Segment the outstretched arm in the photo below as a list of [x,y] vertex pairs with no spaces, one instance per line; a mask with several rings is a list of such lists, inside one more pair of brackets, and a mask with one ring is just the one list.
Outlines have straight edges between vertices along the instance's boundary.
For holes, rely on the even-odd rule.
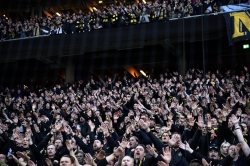
[[242,149],[244,153],[244,154],[246,157],[249,156],[250,152],[250,149],[248,145],[245,141],[240,127],[238,121],[239,123],[239,119],[236,119],[238,118],[234,115],[232,115],[231,119],[233,124],[234,124],[235,129],[234,130],[235,133],[238,139],[241,144]]

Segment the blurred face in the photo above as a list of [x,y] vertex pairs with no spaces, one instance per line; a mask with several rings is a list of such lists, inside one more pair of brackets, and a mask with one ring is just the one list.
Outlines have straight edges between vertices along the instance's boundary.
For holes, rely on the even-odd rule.
[[224,155],[227,155],[228,153],[228,151],[230,144],[227,144],[227,143],[223,145],[221,149],[221,153]]
[[58,149],[62,147],[63,145],[61,140],[57,140],[56,139],[55,144],[56,149]]
[[129,144],[131,149],[134,149],[138,144],[137,139],[136,141],[135,137],[131,137],[129,140]]
[[49,145],[47,148],[47,153],[49,157],[54,157],[55,153],[56,153],[55,146],[53,145]]
[[84,158],[83,153],[78,153],[76,157],[78,158],[76,159],[80,162],[78,163],[83,163],[84,162]]
[[213,126],[217,126],[218,124],[217,119],[213,118],[212,117],[211,122]]
[[217,159],[215,160],[219,159],[219,154],[217,150],[213,149],[211,149],[208,153],[208,157],[211,159]]
[[174,143],[173,148],[178,148],[179,146],[178,142],[181,141],[181,138],[179,134],[173,134],[171,138],[175,138],[177,140],[175,144]]
[[139,147],[138,145],[135,149],[134,155],[134,159],[141,159],[139,160],[143,159],[143,156],[144,158],[146,154],[144,148],[143,147],[139,145]]
[[228,149],[228,154],[234,154],[234,156],[236,152],[235,151],[235,145],[231,145]]
[[29,146],[29,138],[24,138],[23,141],[23,146],[24,148],[28,148]]
[[49,109],[50,108],[50,104],[48,102],[46,105],[46,109]]
[[6,156],[4,154],[0,154],[0,161],[4,163],[6,163]]
[[71,162],[70,158],[66,157],[62,157],[60,161],[60,166],[74,166],[74,163],[71,163]]
[[93,144],[93,147],[94,151],[100,150],[103,146],[101,142],[99,140],[95,140]]
[[134,166],[134,159],[128,156],[125,156],[122,160],[121,166]]
[[166,133],[165,132],[162,136],[162,142],[164,143],[168,143],[169,139],[169,135]]
[[168,132],[168,128],[164,126],[164,128],[163,126],[160,130],[161,133]]
[[242,133],[245,134],[247,133],[248,129],[246,124],[242,123],[241,125],[243,129]]
[[207,127],[205,125],[202,129],[202,135],[206,135],[207,133]]

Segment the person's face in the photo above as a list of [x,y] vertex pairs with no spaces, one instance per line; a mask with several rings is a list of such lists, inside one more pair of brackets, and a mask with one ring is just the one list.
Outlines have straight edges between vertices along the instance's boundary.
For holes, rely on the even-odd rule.
[[133,137],[132,136],[129,140],[129,144],[131,149],[135,148],[138,144],[137,140]]
[[122,160],[121,166],[134,166],[134,162],[132,158],[128,156],[125,156]]
[[78,153],[76,157],[78,158],[76,159],[80,162],[78,163],[83,163],[84,162],[84,158],[83,153]]
[[74,166],[74,163],[71,163],[71,161],[69,157],[62,157],[60,161],[60,166]]
[[23,141],[23,146],[24,148],[28,148],[29,146],[29,138],[24,138]]
[[250,115],[250,108],[245,108],[245,110],[246,114]]
[[137,103],[136,105],[135,103],[133,107],[134,109],[135,111],[138,107]]
[[213,149],[211,149],[208,153],[208,157],[211,159],[219,159],[219,154],[217,150]]
[[168,132],[168,131],[167,127],[163,126],[160,130],[161,133]]
[[103,146],[101,142],[99,140],[95,140],[93,144],[93,147],[94,151],[100,150]]
[[235,152],[235,145],[231,145],[228,149],[228,154],[234,154]]
[[57,140],[56,139],[55,144],[56,149],[58,149],[62,147],[63,145],[62,146],[62,141],[61,140]]
[[248,115],[246,114],[241,114],[241,122],[249,123],[248,122]]
[[4,154],[0,154],[0,161],[4,163],[8,162],[6,160],[6,156]]
[[211,115],[210,114],[206,114],[205,117],[205,119],[206,121],[211,118]]
[[205,125],[202,129],[202,135],[206,135],[207,133],[207,127]]
[[217,119],[213,118],[211,119],[211,123],[214,127],[215,126],[218,124]]
[[49,145],[47,148],[47,153],[50,158],[50,156],[53,157],[54,156],[56,152],[55,147],[54,145]]
[[50,108],[50,104],[48,102],[46,105],[46,109],[49,109]]
[[168,143],[168,142],[170,138],[168,134],[167,133],[163,133],[162,136],[162,138],[161,139],[163,143]]
[[229,144],[225,144],[222,146],[221,153],[227,155],[228,154]]
[[56,115],[56,120],[60,120],[61,116],[60,115]]
[[90,136],[88,134],[86,137],[86,141],[89,141],[90,140]]
[[243,129],[242,133],[245,134],[247,133],[248,129],[246,124],[242,123],[241,125]]
[[135,159],[141,159],[139,160],[143,159],[143,156],[144,158],[146,154],[144,148],[143,147],[139,145],[139,147],[138,145],[135,149],[134,156]]

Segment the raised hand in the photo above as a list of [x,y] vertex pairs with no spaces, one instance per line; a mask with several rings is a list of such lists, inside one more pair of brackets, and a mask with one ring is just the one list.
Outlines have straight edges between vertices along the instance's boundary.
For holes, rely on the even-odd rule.
[[92,165],[93,166],[97,164],[95,163],[92,156],[88,153],[86,153],[85,156],[84,161],[85,159],[86,164]]
[[104,150],[102,150],[98,153],[95,154],[97,155],[95,155],[98,160],[100,160],[104,158],[106,154]]
[[233,125],[238,124],[238,123],[240,119],[241,118],[237,118],[233,113],[231,116],[231,120],[233,124]]
[[156,158],[158,154],[156,153],[155,148],[154,148],[150,145],[146,145],[146,148],[150,155],[154,156]]
[[121,147],[117,147],[119,148],[115,147],[113,151],[113,152],[116,157],[120,156],[123,152],[123,148]]
[[109,120],[108,122],[108,126],[107,126],[110,131],[113,127],[113,123],[112,120]]
[[109,131],[107,126],[103,123],[102,123],[100,127],[101,131],[102,129],[103,134],[105,137],[109,136]]
[[203,158],[202,157],[202,162],[203,166],[212,166],[212,160],[208,165],[208,162]]
[[12,154],[10,154],[9,157],[13,159],[19,166],[26,166],[27,164],[27,163],[23,161],[18,159],[17,157]]
[[192,102],[191,106],[192,110],[193,110],[197,109],[198,105],[198,102]]
[[169,145],[171,146],[175,146],[178,141],[179,141],[179,137],[178,137],[174,135],[169,141]]
[[17,151],[16,153],[17,157],[21,157],[22,158],[26,161],[29,161],[30,159],[30,157],[24,152]]
[[70,140],[66,140],[66,142],[65,143],[68,150],[68,151],[72,151],[74,147],[74,145],[72,144]]
[[89,128],[90,126],[91,131],[94,131],[95,127],[95,125],[90,119],[88,122]]
[[235,153],[238,154],[239,154],[240,148],[241,150],[242,145],[243,144],[239,143],[235,146]]
[[121,146],[124,150],[127,146],[128,142],[126,138],[127,137],[123,137],[122,142],[119,142],[118,140],[119,146]]
[[199,116],[198,118],[198,122],[196,122],[196,123],[200,129],[204,127],[204,122],[202,116]]
[[183,143],[180,144],[179,147],[180,148],[189,152],[192,153],[193,151],[190,147],[188,143],[185,141],[185,144]]
[[169,164],[171,160],[171,148],[169,147],[164,147],[166,148],[162,148],[163,155],[161,155],[161,156],[167,164]]
[[52,161],[48,158],[46,158],[45,161],[48,166],[53,166]]

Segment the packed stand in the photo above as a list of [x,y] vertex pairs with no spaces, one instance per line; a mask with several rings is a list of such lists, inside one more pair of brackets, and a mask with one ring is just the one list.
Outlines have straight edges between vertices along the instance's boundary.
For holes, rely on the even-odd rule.
[[[99,9],[94,8],[93,12],[84,13],[80,10],[77,14],[63,13],[58,15],[54,14],[52,18],[47,16],[43,17],[35,17],[22,20],[14,20],[10,18],[4,18],[0,19],[0,41],[38,36],[48,35],[81,33],[84,32],[103,28],[120,27],[120,26],[133,25],[143,23],[161,21],[165,21],[174,18],[179,18],[210,13],[224,12],[220,5],[236,4],[240,3],[236,0],[224,1],[221,2],[217,0],[176,0],[162,1],[156,0],[153,2],[128,4],[118,3],[105,6]],[[240,2],[242,3],[247,2],[246,0]]]
[[78,166],[83,165],[90,166],[150,166],[154,165],[165,166],[189,165],[204,166],[214,165],[231,166],[245,166],[250,165],[250,139],[249,135],[250,121],[250,85],[248,68],[244,67],[240,72],[227,71],[224,75],[217,71],[213,73],[209,72],[203,75],[203,71],[196,69],[191,69],[183,76],[175,72],[167,72],[158,76],[152,73],[148,77],[140,76],[131,77],[126,71],[122,76],[117,74],[113,77],[97,78],[85,83],[81,80],[73,84],[62,83],[52,87],[47,84],[44,88],[33,83],[28,86],[10,88],[1,88],[0,93],[1,108],[0,131],[0,165],[39,166],[54,166],[61,165]]

